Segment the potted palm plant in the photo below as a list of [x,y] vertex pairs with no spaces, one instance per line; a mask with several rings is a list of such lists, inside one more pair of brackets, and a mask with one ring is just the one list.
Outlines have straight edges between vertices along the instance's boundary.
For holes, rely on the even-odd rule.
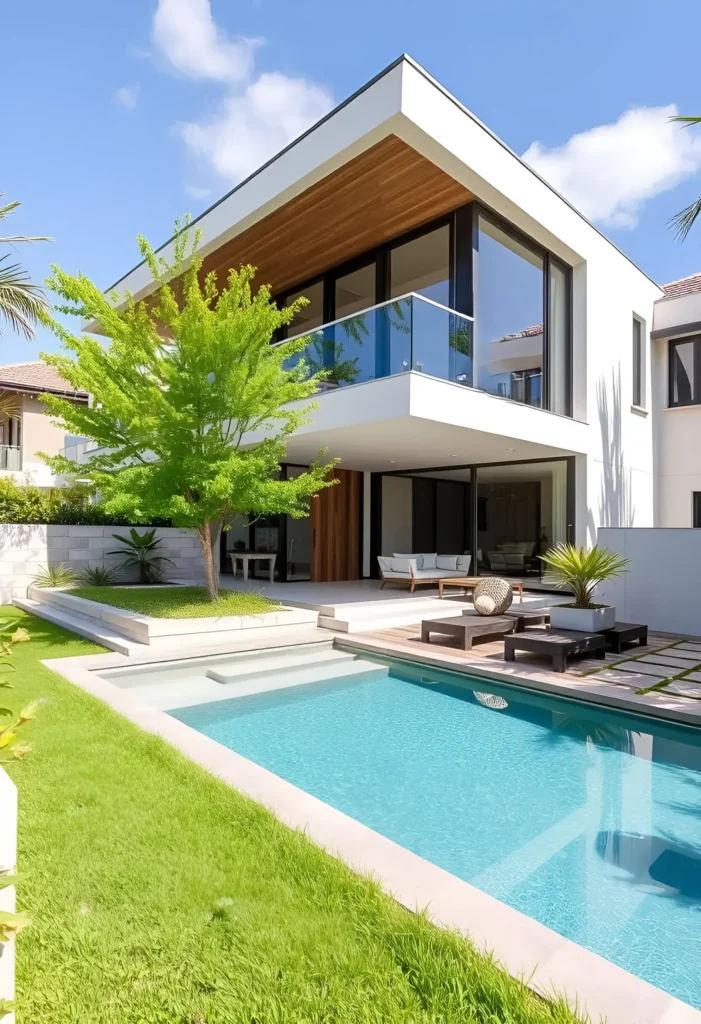
[[551,627],[587,632],[594,632],[612,628],[616,620],[615,606],[596,604],[592,600],[596,586],[603,582],[617,577],[626,572],[629,560],[607,549],[596,546],[588,550],[568,543],[561,543],[540,556],[548,567],[543,577],[543,582],[559,588],[570,588],[575,598],[571,603],[552,606],[550,614]]

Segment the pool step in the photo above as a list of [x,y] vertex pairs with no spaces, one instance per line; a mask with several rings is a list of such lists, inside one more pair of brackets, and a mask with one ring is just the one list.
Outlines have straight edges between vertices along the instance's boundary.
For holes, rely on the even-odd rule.
[[350,678],[369,681],[382,678],[388,674],[389,669],[385,666],[358,658],[351,657],[335,664],[304,665],[282,672],[270,669],[267,675],[260,675],[256,678],[244,678],[234,682],[222,683],[209,679],[182,680],[172,683],[148,683],[130,688],[130,697],[164,711],[217,702],[321,682]]
[[278,675],[297,671],[301,668],[350,663],[357,659],[353,653],[337,650],[330,645],[320,650],[314,650],[278,652],[253,657],[249,656],[236,659],[222,668],[211,668],[206,671],[206,676],[220,684],[238,683],[259,678],[273,672]]

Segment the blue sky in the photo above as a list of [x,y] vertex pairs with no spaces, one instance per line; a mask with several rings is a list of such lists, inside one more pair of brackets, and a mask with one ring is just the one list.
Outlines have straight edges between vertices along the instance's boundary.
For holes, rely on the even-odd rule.
[[[157,245],[170,235],[175,215],[200,212],[273,147],[364,83],[403,51],[412,55],[518,153],[525,154],[600,225],[604,231],[654,279],[663,282],[701,270],[701,224],[683,245],[674,240],[665,223],[669,216],[701,194],[701,132],[667,128],[665,107],[675,104],[680,113],[701,113],[698,61],[699,7],[690,0],[660,3],[592,0],[587,4],[501,0],[478,4],[448,0],[356,0],[350,5],[311,0],[122,0],[116,5],[87,0],[34,0],[3,9],[3,70],[10,97],[4,111],[0,190],[23,203],[11,222],[12,233],[54,235],[56,242],[22,248],[20,256],[36,281],[44,279],[53,260],[72,272],[81,270],[105,288],[137,262],[136,234],[141,231]],[[57,347],[52,337],[42,332],[32,344],[7,332],[2,342],[2,363],[37,358],[40,350]]]

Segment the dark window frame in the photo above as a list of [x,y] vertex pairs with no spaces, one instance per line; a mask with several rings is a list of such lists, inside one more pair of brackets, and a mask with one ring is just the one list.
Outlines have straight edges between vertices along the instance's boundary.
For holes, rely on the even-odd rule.
[[692,522],[693,528],[697,528],[701,529],[701,491],[692,492]]
[[632,338],[632,404],[636,407],[642,409],[646,408],[645,350],[645,322],[637,315],[633,313],[632,322],[633,329]]
[[[375,305],[389,300],[391,251],[400,246],[447,225],[450,229],[449,242],[449,308],[474,318],[474,266],[478,257],[479,217],[485,217],[508,235],[543,259],[543,358],[541,411],[551,411],[550,358],[551,333],[550,314],[550,269],[553,264],[566,274],[567,318],[567,393],[564,404],[565,413],[555,413],[571,418],[573,414],[573,268],[481,202],[473,200],[468,203],[406,232],[285,290],[273,297],[279,305],[284,305],[290,295],[301,292],[321,281],[324,285],[324,324],[335,321],[335,284],[337,279],[374,262],[375,266]],[[274,340],[279,341],[296,334],[285,328]]]
[[[691,406],[701,404],[701,333],[670,340],[668,350],[668,406],[671,408]],[[689,343],[694,343],[694,378],[692,382],[692,398],[689,402],[674,401],[674,363],[673,354],[678,346]]]

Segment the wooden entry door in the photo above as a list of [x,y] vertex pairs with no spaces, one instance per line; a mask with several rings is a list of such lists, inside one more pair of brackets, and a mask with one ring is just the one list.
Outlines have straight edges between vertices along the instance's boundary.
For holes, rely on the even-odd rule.
[[316,582],[355,580],[360,577],[360,544],[362,481],[362,474],[356,471],[337,469],[332,471],[331,476],[339,481],[334,486],[323,489],[311,501],[312,544],[311,581]]

